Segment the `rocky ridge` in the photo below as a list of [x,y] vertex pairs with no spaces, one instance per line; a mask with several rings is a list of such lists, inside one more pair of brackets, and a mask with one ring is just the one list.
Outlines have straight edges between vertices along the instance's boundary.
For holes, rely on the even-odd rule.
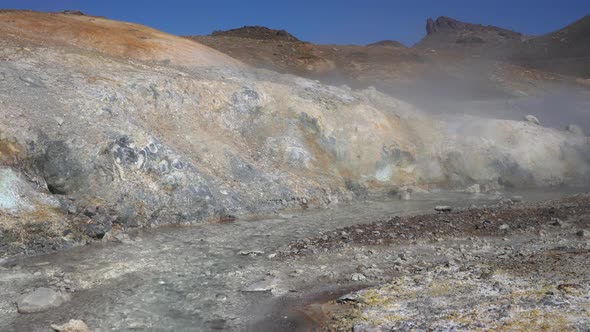
[[240,28],[227,30],[224,31],[220,30],[215,31],[210,35],[215,36],[223,36],[244,38],[260,40],[274,40],[288,42],[301,42],[300,40],[285,30],[276,30],[261,26],[245,26]]

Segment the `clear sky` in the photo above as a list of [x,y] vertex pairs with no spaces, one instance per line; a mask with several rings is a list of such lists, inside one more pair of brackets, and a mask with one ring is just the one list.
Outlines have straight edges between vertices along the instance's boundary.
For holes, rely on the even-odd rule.
[[222,30],[249,25],[259,25],[288,30],[300,39],[317,43],[364,44],[385,39],[398,40],[411,46],[425,35],[425,22],[428,17],[448,16],[468,22],[496,25],[531,35],[540,35],[560,28],[590,13],[590,0],[406,0],[402,1],[386,0],[301,0],[295,1],[273,0],[166,0],[162,1],[136,0],[0,0],[0,8],[29,9],[45,11],[59,11],[67,9],[77,9],[89,14],[144,24],[171,33],[182,35],[209,34],[214,30]]

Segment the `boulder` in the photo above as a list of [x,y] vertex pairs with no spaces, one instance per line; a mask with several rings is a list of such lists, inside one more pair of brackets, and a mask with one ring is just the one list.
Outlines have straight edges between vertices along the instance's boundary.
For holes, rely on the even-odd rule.
[[69,299],[69,295],[60,292],[49,288],[41,287],[23,296],[17,303],[18,313],[32,313],[41,312],[60,306]]

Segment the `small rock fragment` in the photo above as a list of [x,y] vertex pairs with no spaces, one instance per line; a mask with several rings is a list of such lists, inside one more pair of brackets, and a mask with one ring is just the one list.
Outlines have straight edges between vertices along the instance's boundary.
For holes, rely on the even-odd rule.
[[269,292],[273,290],[276,286],[277,280],[275,279],[270,279],[268,280],[263,280],[250,285],[241,290],[244,292]]
[[58,126],[60,126],[61,127],[65,121],[65,119],[61,117],[56,117],[55,120],[57,122]]
[[263,255],[264,253],[263,251],[257,250],[243,250],[239,252],[238,251],[238,255],[245,256],[254,256]]
[[366,279],[365,275],[361,273],[353,273],[351,276],[351,280],[354,281],[362,281]]
[[562,227],[563,225],[563,221],[561,219],[557,218],[551,218],[552,223],[550,224],[557,227]]
[[437,206],[433,209],[435,209],[435,211],[442,212],[448,212],[452,211],[452,207],[448,206]]
[[590,232],[586,230],[578,230],[580,231],[576,232],[576,235],[580,237],[590,237]]
[[337,299],[336,303],[349,303],[360,302],[362,298],[358,293],[352,293],[344,295]]
[[52,324],[51,327],[54,330],[58,332],[89,332],[90,330],[86,323],[84,322],[85,321],[72,319],[66,323],[62,325],[58,325]]

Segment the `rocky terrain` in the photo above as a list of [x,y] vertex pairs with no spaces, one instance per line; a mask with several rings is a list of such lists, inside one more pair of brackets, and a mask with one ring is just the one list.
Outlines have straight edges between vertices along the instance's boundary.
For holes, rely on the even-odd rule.
[[[0,269],[0,329],[11,331],[45,331],[74,319],[82,319],[92,330],[168,330],[173,331],[210,330],[255,331],[364,330],[373,331],[412,328],[423,330],[433,327],[463,331],[494,326],[501,330],[585,331],[588,326],[588,268],[589,250],[588,195],[546,191],[497,194],[416,194],[413,200],[369,200],[331,209],[275,214],[259,219],[136,232],[115,242],[73,249],[59,253],[6,262]],[[452,212],[434,212],[437,205],[450,205]],[[549,197],[565,197],[561,199],[546,201]]]
[[[217,31],[209,36],[193,36],[189,38],[212,47],[252,65],[317,79],[329,83],[336,82],[365,87],[371,85],[380,87],[386,92],[393,90],[400,96],[404,90],[415,88],[412,84],[417,81],[452,82],[464,89],[475,88],[509,97],[517,90],[525,94],[535,94],[544,93],[544,86],[563,82],[570,83],[575,82],[575,77],[587,77],[588,71],[586,31],[590,20],[586,17],[558,31],[542,36],[528,36],[503,28],[463,22],[443,16],[434,20],[429,18],[426,23],[426,36],[410,49],[398,42],[390,40],[373,43],[366,46],[348,45],[324,45],[304,42],[283,30],[274,30],[263,27],[246,27],[225,31]],[[463,84],[466,76],[471,82],[467,85]],[[422,91],[435,88],[419,86]],[[444,95],[450,95],[450,91],[444,91]]]
[[[251,65],[320,80],[329,84],[346,84],[353,87],[365,88],[369,86],[375,86],[386,92],[393,90],[398,95],[403,95],[404,89],[413,89],[416,82],[431,81],[440,86],[443,81],[451,81],[465,89],[474,85],[489,94],[502,95],[506,97],[514,96],[514,90],[518,90],[525,94],[533,94],[540,91],[545,86],[563,81],[567,83],[574,80],[554,74],[535,71],[510,62],[501,62],[494,58],[474,58],[456,50],[452,47],[434,49],[430,47],[416,47],[408,48],[395,41],[380,41],[366,46],[354,45],[325,45],[299,41],[297,38],[279,39],[273,37],[279,30],[262,30],[271,32],[269,37],[263,33],[254,33],[246,27],[213,34],[208,36],[192,36],[188,38],[209,46]],[[433,44],[448,44],[446,33],[441,32],[425,38],[423,44],[428,44],[431,39]],[[466,77],[470,79],[470,84],[462,83]],[[427,88],[421,87],[420,92],[425,92]],[[491,43],[490,47],[498,45]],[[430,90],[437,86],[433,85]]]
[[[590,290],[588,286],[590,255],[589,238],[588,199],[587,195],[525,207],[508,199],[501,208],[473,208],[457,212],[411,217],[396,217],[373,224],[354,226],[328,233],[318,237],[295,242],[284,253],[291,257],[321,256],[326,248],[353,255],[358,265],[349,278],[356,281],[383,280],[378,286],[347,294],[328,302],[309,304],[302,311],[307,318],[329,331],[454,330],[462,331],[485,330],[517,331],[534,330],[559,331],[584,331],[590,328]],[[411,242],[409,251],[404,242]],[[450,246],[449,238],[456,238]]]
[[[388,329],[413,320],[423,310],[442,312],[412,326],[458,327],[440,317],[473,315],[483,322],[491,319],[484,300],[476,313],[444,310],[432,303],[411,303],[411,297],[432,297],[433,280],[442,276],[461,276],[463,285],[444,280],[444,289],[464,289],[445,298],[473,299],[474,289],[494,287],[493,281],[536,292],[545,287],[556,294],[573,287],[578,295],[568,298],[572,311],[555,319],[568,327],[587,328],[582,309],[587,307],[587,269],[569,270],[587,263],[587,196],[579,196],[543,205],[510,206],[520,200],[501,191],[540,188],[553,198],[572,188],[584,189],[590,179],[590,146],[584,112],[565,111],[579,95],[579,109],[586,107],[587,86],[577,79],[495,60],[460,58],[423,48],[406,48],[390,42],[370,46],[316,45],[303,42],[286,32],[251,26],[194,38],[177,37],[143,26],[74,12],[54,13],[0,11],[0,258],[3,287],[0,303],[0,330],[66,329],[67,324],[102,329],[232,329],[276,329],[274,317],[320,297],[315,286],[336,288],[336,294],[375,285],[343,303],[319,302],[313,308],[335,307],[334,322],[313,318],[311,325],[337,329]],[[517,264],[499,259],[499,254],[520,263],[528,255],[560,249],[574,251],[572,264],[547,279],[556,286],[532,284],[515,273]],[[577,94],[549,112],[567,123],[545,127],[548,115],[527,111],[550,102],[542,96],[557,85]],[[438,19],[430,25],[432,36],[459,28],[486,34],[500,30]],[[392,297],[404,297],[407,303],[397,319],[382,313]],[[413,252],[412,267],[396,269],[391,251]],[[413,293],[400,293],[395,283],[410,288],[404,276],[420,276]],[[22,257],[50,252],[94,242],[94,246],[28,259]],[[437,267],[435,251],[461,262]],[[309,323],[307,318],[278,320],[292,329]],[[498,279],[476,278],[489,269],[501,270]],[[441,213],[474,203],[476,207],[457,213]],[[551,304],[526,317],[555,311]],[[251,316],[254,302],[266,316]],[[493,294],[503,306],[508,293]],[[472,257],[460,252],[467,240]],[[440,214],[417,217],[436,207]],[[508,310],[503,320],[520,319]],[[355,226],[387,217],[377,224]],[[377,293],[379,300],[361,300]],[[164,230],[163,226],[190,227]],[[392,216],[414,215],[404,220]]]

